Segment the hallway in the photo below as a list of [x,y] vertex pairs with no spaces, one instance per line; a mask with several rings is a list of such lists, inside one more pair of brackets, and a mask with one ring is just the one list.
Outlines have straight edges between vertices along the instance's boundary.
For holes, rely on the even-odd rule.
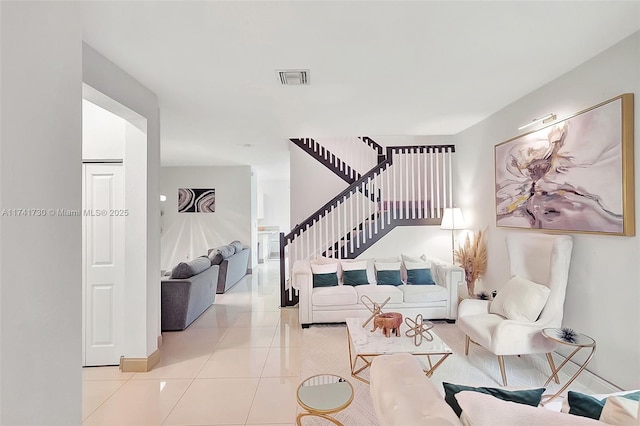
[[234,425],[293,425],[296,413],[296,389],[299,383],[301,330],[296,308],[279,309],[278,262],[268,262],[260,265],[254,274],[246,276],[227,293],[217,295],[214,305],[183,332],[164,332],[160,363],[152,371],[145,373],[122,373],[115,367],[83,368],[83,425],[174,425],[183,424]]

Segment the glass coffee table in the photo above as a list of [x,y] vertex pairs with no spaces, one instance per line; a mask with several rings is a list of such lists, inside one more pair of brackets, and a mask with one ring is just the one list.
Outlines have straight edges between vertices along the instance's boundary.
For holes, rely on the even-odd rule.
[[369,385],[369,381],[359,375],[363,371],[370,367],[373,358],[380,355],[400,353],[407,353],[419,357],[426,357],[428,366],[424,371],[429,378],[433,373],[453,351],[437,336],[433,329],[429,330],[433,340],[422,339],[421,343],[416,346],[412,337],[408,337],[404,334],[409,328],[404,321],[400,328],[400,336],[385,337],[381,331],[372,332],[373,325],[371,321],[364,329],[362,325],[365,319],[361,318],[346,318],[351,372],[353,377]]
[[320,417],[333,423],[339,426],[343,426],[341,422],[328,415],[335,413],[344,409],[350,405],[353,399],[354,393],[352,385],[345,379],[340,376],[332,374],[320,374],[305,379],[299,386],[296,393],[298,404],[308,412],[300,412],[296,418],[296,424],[300,426],[302,418],[306,416],[313,416]]

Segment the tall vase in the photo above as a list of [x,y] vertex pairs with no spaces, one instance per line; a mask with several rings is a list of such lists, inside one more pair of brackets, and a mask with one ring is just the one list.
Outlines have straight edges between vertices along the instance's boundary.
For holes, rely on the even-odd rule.
[[465,279],[468,291],[469,297],[474,299],[475,295],[475,282],[476,281],[471,278],[471,274],[470,273],[465,275]]

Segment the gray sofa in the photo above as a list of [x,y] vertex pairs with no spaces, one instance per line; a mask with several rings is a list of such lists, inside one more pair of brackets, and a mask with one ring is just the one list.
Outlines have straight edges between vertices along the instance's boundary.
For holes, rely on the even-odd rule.
[[209,250],[208,254],[213,264],[219,263],[220,271],[218,276],[216,293],[221,294],[225,292],[236,284],[243,277],[247,274],[250,252],[248,248],[243,247],[239,241],[234,241],[228,245],[215,248]]
[[208,257],[204,256],[188,262],[181,262],[171,271],[171,275],[163,277],[161,284],[161,325],[162,331],[178,331],[186,328],[214,303],[220,267],[219,265],[211,265],[211,261]]

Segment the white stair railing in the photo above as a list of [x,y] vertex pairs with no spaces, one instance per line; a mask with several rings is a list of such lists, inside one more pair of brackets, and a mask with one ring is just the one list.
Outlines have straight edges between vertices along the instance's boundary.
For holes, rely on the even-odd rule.
[[[393,226],[412,223],[417,220],[440,219],[444,208],[452,206],[452,158],[454,146],[438,146],[388,147],[386,160],[376,166],[298,226],[288,235],[282,237],[281,252],[289,267],[281,271],[283,285],[288,282],[289,270],[297,260],[310,260],[322,256],[334,258],[354,258]],[[289,285],[285,285],[289,300],[295,300],[295,290]]]
[[310,152],[324,159],[341,172],[346,172],[353,181],[373,168],[378,162],[378,154],[377,150],[373,149],[357,137],[335,137],[331,138],[303,138],[297,140],[304,144]]

